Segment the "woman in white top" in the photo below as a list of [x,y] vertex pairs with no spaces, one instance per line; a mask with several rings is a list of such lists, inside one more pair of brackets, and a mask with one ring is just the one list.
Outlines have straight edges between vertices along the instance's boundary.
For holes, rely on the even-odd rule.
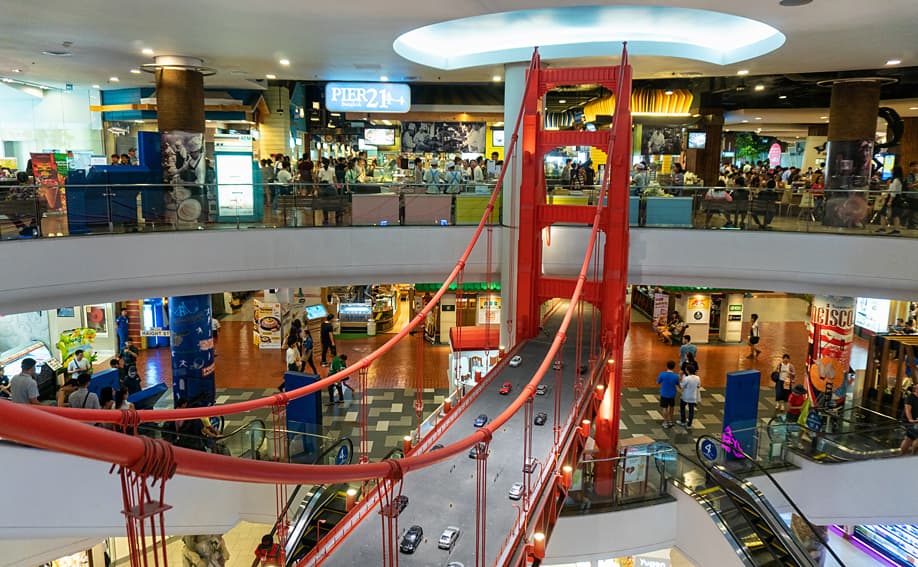
[[[680,387],[682,391],[680,402],[680,415],[681,419],[679,424],[690,429],[694,420],[695,407],[700,401],[701,380],[699,376],[693,372],[683,375],[680,383]],[[688,406],[688,415],[686,421],[686,406]]]
[[[889,234],[899,234],[901,226],[901,218],[908,215],[908,209],[903,206],[906,202],[902,196],[903,188],[903,170],[901,166],[894,166],[892,172],[892,178],[889,183],[887,191],[888,214],[886,216],[891,222],[893,229],[889,231]],[[886,230],[882,228],[876,232],[883,232]]]
[[749,336],[748,343],[750,347],[750,352],[747,358],[752,359],[756,358],[761,352],[757,347],[760,339],[759,330],[759,318],[757,314],[751,314],[751,323],[749,331]]
[[293,371],[297,372],[301,371],[300,365],[301,360],[296,337],[292,336],[287,339],[286,362],[288,371]]
[[784,354],[781,361],[776,367],[774,372],[778,373],[778,380],[775,384],[775,389],[776,411],[784,414],[787,410],[787,401],[790,393],[795,381],[795,367],[790,361],[790,354]]

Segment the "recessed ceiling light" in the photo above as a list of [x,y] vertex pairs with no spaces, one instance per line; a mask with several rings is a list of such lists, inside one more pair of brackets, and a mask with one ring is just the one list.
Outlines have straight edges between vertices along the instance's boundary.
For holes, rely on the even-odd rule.
[[154,50],[150,48],[145,48],[141,50],[144,55],[152,56],[154,54]]
[[334,112],[330,113],[330,116],[335,117],[340,117],[341,115],[341,114],[337,112]]
[[750,121],[745,119],[741,121],[743,122],[741,123],[747,123]]
[[902,61],[898,59],[891,59],[886,62],[887,67],[888,66],[893,66],[898,65],[902,63]]
[[560,104],[566,104],[567,102],[567,100],[565,99],[561,99],[557,102]]
[[761,84],[757,84],[754,88],[755,91],[761,91],[765,90],[765,85]]
[[283,66],[288,66],[291,64],[290,63],[289,59],[283,58],[279,60],[279,64]]
[[310,116],[310,121],[317,122],[321,119],[320,118],[316,116],[312,116],[311,118]]
[[787,95],[781,95],[778,97],[780,100],[784,100],[788,98]]
[[494,75],[491,79],[495,82],[500,82],[502,79],[502,77],[498,75]]
[[762,120],[762,117],[755,117],[755,120],[760,120],[758,121]]
[[111,82],[119,82],[120,79],[116,76],[111,76],[109,80]]
[[67,57],[72,56],[72,52],[68,51],[58,50],[46,50],[41,52],[42,54],[50,56],[61,57]]
[[141,73],[140,69],[134,68],[132,69],[130,69],[130,73],[133,74],[139,74]]
[[385,75],[383,75],[378,79],[382,82],[386,82],[388,81],[388,77]]
[[918,110],[918,107],[909,107],[909,110]]
[[265,77],[270,80],[276,79],[276,75],[272,74],[266,74]]
[[737,75],[747,75],[749,74],[749,70],[743,69],[737,71]]
[[96,84],[91,85],[91,87],[95,89],[99,89],[101,88],[100,85]]
[[829,118],[827,117],[829,116],[820,116],[819,118],[824,120]]
[[11,72],[16,73],[21,73],[22,71],[22,70],[18,68],[15,68],[11,70],[13,71]]
[[672,95],[673,93],[673,91],[668,89],[669,90],[664,91],[664,94],[668,96]]

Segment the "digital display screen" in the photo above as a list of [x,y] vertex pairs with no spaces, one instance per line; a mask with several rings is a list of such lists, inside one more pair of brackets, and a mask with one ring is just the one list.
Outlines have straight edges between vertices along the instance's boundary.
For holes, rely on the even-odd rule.
[[364,138],[367,144],[377,146],[393,146],[395,143],[395,130],[393,129],[367,128],[364,133]]
[[887,332],[889,324],[889,315],[891,304],[890,300],[866,298],[857,298],[856,302],[855,319],[855,325],[876,333]]
[[215,154],[218,191],[218,216],[232,217],[236,216],[245,217],[254,215],[254,205],[252,161],[251,154]]
[[688,149],[705,149],[706,143],[706,132],[700,131],[688,131]]
[[499,147],[504,147],[504,130],[492,130],[492,146]]
[[324,318],[329,314],[323,304],[318,304],[316,305],[311,305],[306,307],[306,317],[310,320]]

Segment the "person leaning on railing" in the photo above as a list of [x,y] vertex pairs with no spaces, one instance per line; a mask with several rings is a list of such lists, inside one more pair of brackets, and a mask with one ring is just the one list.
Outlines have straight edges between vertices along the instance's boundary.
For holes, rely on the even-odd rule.
[[[770,225],[774,217],[776,206],[778,199],[778,195],[775,189],[776,182],[771,179],[766,182],[765,188],[759,191],[752,204],[751,213],[751,217],[760,229],[771,229]],[[761,214],[762,220],[759,219]]]

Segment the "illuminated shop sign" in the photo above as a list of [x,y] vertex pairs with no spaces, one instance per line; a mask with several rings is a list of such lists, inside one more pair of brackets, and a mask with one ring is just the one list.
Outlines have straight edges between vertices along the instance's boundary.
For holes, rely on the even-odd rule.
[[388,113],[404,113],[410,111],[411,101],[410,85],[393,83],[327,83],[325,91],[325,102],[327,110],[334,112],[365,112]]

